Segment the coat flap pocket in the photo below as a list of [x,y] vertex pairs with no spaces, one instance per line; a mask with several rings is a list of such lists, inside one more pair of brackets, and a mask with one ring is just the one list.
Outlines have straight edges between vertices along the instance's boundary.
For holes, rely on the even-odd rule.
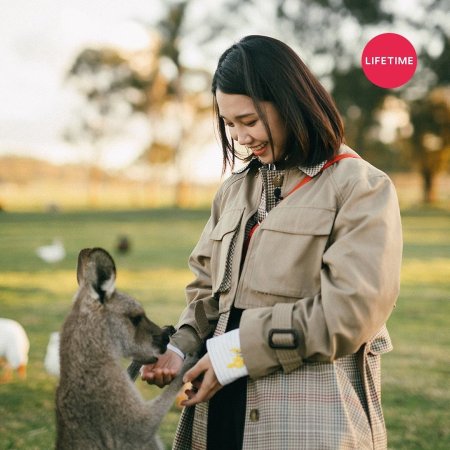
[[243,209],[232,209],[224,212],[220,218],[218,222],[212,231],[210,235],[210,239],[215,240],[222,240],[225,235],[234,231],[238,226],[240,222],[243,213]]
[[306,235],[326,235],[330,234],[333,224],[335,214],[335,210],[331,209],[308,207],[293,207],[280,205],[271,211],[262,224],[261,229],[269,230],[293,234]]

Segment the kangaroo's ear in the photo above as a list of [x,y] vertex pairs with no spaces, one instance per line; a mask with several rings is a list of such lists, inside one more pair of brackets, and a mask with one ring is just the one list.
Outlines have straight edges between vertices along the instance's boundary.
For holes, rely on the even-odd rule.
[[79,284],[89,284],[99,296],[100,303],[103,303],[107,297],[111,296],[115,289],[116,271],[115,263],[109,253],[100,248],[95,248],[91,249],[83,249],[80,253],[78,259],[77,278]]
[[83,284],[84,283],[85,275],[84,271],[88,261],[88,256],[92,249],[88,248],[86,248],[81,250],[78,256],[77,269],[77,281],[79,285]]

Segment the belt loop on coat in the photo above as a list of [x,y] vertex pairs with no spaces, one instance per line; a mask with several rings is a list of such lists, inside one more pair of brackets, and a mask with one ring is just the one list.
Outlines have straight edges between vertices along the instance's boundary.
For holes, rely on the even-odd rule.
[[274,304],[272,315],[272,327],[269,331],[269,346],[274,349],[278,359],[285,373],[289,373],[297,368],[302,364],[302,360],[298,352],[299,342],[299,335],[297,330],[292,327],[292,315],[295,304],[280,303]]

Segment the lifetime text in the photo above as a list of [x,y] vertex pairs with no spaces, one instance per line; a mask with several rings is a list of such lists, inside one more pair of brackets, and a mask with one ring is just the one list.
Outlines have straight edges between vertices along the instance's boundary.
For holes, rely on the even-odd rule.
[[365,64],[368,65],[414,65],[414,56],[407,56],[403,57],[397,56],[370,56],[372,57],[365,56]]

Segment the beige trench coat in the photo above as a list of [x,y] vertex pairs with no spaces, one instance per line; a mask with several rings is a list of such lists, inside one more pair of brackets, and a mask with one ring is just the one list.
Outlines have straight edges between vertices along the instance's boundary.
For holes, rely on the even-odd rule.
[[[348,158],[334,164],[284,200],[269,213],[252,237],[243,266],[240,267],[246,224],[257,209],[261,196],[262,185],[256,169],[250,164],[247,169],[230,177],[220,188],[213,202],[211,216],[190,258],[190,267],[196,277],[186,290],[188,306],[181,316],[173,343],[186,352],[194,351],[215,327],[215,335],[224,332],[231,305],[244,309],[240,325],[240,336],[243,357],[249,372],[243,449],[306,449],[386,449],[386,434],[380,400],[380,354],[392,349],[385,324],[394,307],[399,291],[402,239],[398,201],[391,179],[362,159]],[[174,443],[174,449],[205,449],[207,403],[184,410]],[[285,175],[281,192],[289,192],[305,175],[295,167]],[[216,294],[227,270],[231,272],[232,286],[226,293]],[[342,146],[340,153],[355,153],[346,146]],[[230,245],[234,246],[233,257],[230,261]]]

